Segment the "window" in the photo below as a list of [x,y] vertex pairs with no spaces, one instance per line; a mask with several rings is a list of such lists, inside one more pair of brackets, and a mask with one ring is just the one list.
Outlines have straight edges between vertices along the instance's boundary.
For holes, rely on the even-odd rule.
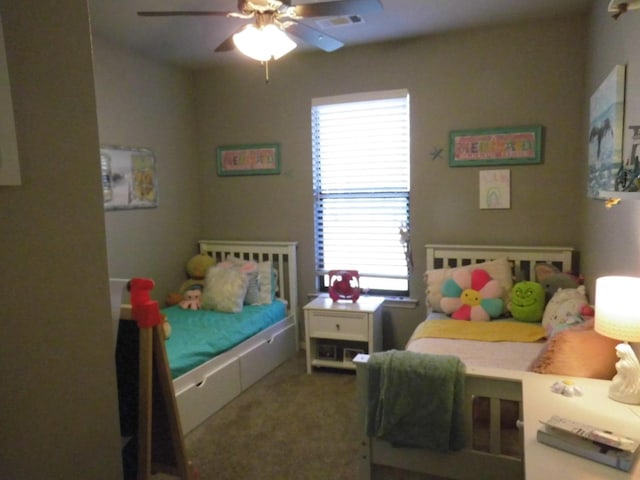
[[328,271],[343,269],[359,270],[361,287],[374,294],[408,295],[409,259],[407,246],[401,240],[401,229],[409,229],[410,161],[409,99],[407,90],[394,90],[314,99],[312,103],[312,131],[315,246],[315,266],[320,290],[328,290]]

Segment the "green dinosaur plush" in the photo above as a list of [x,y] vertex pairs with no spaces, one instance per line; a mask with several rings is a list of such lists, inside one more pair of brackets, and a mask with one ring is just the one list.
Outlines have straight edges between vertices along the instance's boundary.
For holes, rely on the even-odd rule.
[[512,289],[510,309],[513,317],[516,320],[526,322],[540,322],[543,316],[545,305],[545,291],[543,287],[540,283],[529,281],[523,281],[515,284]]

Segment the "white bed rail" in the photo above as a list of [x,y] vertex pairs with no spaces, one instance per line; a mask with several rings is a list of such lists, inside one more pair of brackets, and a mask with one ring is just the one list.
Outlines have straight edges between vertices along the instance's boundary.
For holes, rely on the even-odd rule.
[[[494,479],[499,471],[499,478],[519,479],[524,478],[523,433],[520,427],[522,423],[522,381],[521,372],[495,369],[477,369],[467,372],[465,379],[464,407],[465,447],[459,451],[444,453],[418,448],[397,448],[387,442],[367,436],[365,426],[368,402],[368,366],[369,354],[360,354],[353,359],[356,366],[359,409],[359,427],[363,435],[360,445],[360,480],[371,480],[373,466],[378,465],[408,471],[460,480]],[[520,406],[517,426],[519,430],[520,457],[503,454],[503,447],[501,421],[501,401],[516,401]],[[488,398],[489,410],[488,449],[476,449],[474,445],[474,398]]]

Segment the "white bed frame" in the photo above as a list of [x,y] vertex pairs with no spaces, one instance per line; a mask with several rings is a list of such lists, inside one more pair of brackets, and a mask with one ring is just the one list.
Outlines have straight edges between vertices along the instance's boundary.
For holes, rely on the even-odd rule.
[[[368,355],[361,354],[355,358],[358,388],[359,418],[363,435],[360,450],[360,479],[370,480],[374,464],[396,469],[462,480],[490,479],[499,477],[513,479],[524,478],[524,459],[503,455],[501,451],[500,400],[506,400],[520,402],[520,425],[522,421],[522,372],[496,369],[467,368],[464,399],[465,447],[460,451],[444,453],[415,448],[399,448],[381,440],[366,436],[365,423],[368,401],[368,372],[367,367]],[[507,257],[517,267],[528,271],[528,278],[535,278],[534,271],[536,263],[552,263],[563,271],[572,271],[573,249],[569,247],[484,246],[471,245],[426,245],[427,269],[454,267]],[[490,398],[489,452],[475,450],[472,445],[473,433],[472,408],[473,398],[477,396]],[[522,444],[522,430],[519,437]]]
[[[230,255],[248,260],[263,261],[271,261],[278,274],[278,297],[288,303],[286,317],[238,345],[175,379],[173,384],[183,432],[188,433],[237,396],[283,362],[294,355],[299,346],[298,321],[297,260],[296,256],[297,242],[264,242],[201,240],[199,244],[200,252],[211,256],[220,262]],[[130,309],[122,307],[121,318],[130,319]]]

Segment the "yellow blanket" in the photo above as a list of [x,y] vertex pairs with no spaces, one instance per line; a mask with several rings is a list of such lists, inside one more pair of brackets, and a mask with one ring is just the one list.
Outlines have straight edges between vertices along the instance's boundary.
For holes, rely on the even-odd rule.
[[517,342],[536,342],[546,337],[545,329],[538,324],[534,324],[512,321],[475,322],[456,320],[427,320],[418,325],[410,340],[421,338],[446,338],[472,340],[492,342],[508,341]]

